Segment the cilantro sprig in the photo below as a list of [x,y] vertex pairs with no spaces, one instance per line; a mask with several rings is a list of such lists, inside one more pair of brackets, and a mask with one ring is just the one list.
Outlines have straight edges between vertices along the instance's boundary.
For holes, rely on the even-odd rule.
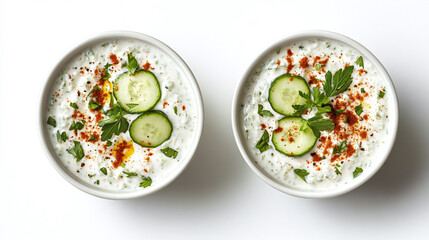
[[262,153],[270,148],[269,141],[269,135],[267,131],[265,130],[261,138],[257,143],[255,147],[260,150],[261,154]]
[[352,82],[351,74],[353,73],[354,67],[355,66],[349,66],[345,68],[337,70],[334,74],[333,76],[329,70],[325,75],[325,81],[323,85],[323,89],[325,93],[328,97],[331,97],[339,94],[347,90],[350,85]]
[[321,92],[319,87],[314,87],[311,92],[311,94],[307,94],[302,92],[303,91],[299,91],[299,95],[306,100],[305,104],[301,105],[294,105],[292,106],[296,111],[295,115],[299,116],[303,112],[308,109],[312,109],[313,107],[317,107],[318,109],[318,114],[326,113],[331,111],[331,108],[328,106],[323,106],[329,103],[329,99],[326,95],[325,93]]
[[115,104],[113,108],[105,112],[105,114],[110,118],[106,119],[102,119],[98,124],[102,129],[103,133],[101,135],[101,141],[105,141],[110,139],[113,135],[114,134],[118,135],[122,132],[124,132],[125,133],[128,129],[129,125],[128,121],[124,118],[125,112],[121,109],[119,105]]

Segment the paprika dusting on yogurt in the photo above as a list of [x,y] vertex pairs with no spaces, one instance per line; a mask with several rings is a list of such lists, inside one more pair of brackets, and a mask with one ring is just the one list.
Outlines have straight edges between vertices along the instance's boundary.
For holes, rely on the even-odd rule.
[[[382,93],[379,99],[379,89],[385,89],[386,83],[377,71],[372,62],[361,56],[361,53],[346,44],[332,40],[310,39],[289,44],[267,55],[255,68],[255,74],[247,81],[243,96],[242,107],[240,113],[246,145],[250,150],[257,165],[267,173],[285,185],[293,188],[312,191],[332,189],[352,181],[355,177],[353,173],[357,167],[364,171],[378,158],[374,157],[383,148],[384,140],[388,134],[387,129],[389,109],[387,94]],[[274,107],[268,95],[277,93],[271,91],[274,79],[283,79],[282,91],[278,93],[276,100],[283,101],[282,106],[289,105],[293,112],[289,114],[276,110],[284,108]],[[274,116],[259,116],[258,105],[263,105],[263,109],[271,112]],[[287,64],[283,65],[278,64],[278,59],[285,58]],[[270,137],[264,139],[264,133],[267,129]],[[262,148],[261,142],[270,146]],[[281,136],[277,143],[276,136]],[[263,123],[265,128],[258,127]],[[292,90],[294,86],[300,90]],[[363,59],[364,63],[357,59]]]

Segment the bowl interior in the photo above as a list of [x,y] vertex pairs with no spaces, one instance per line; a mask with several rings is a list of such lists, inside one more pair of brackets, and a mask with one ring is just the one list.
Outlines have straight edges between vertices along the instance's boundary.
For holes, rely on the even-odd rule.
[[[251,65],[247,70],[236,88],[232,109],[232,122],[235,139],[243,157],[251,169],[261,178],[267,183],[273,187],[285,193],[299,197],[312,198],[320,198],[331,197],[343,194],[354,189],[362,184],[372,177],[379,169],[383,165],[391,150],[395,141],[398,123],[398,104],[395,89],[389,75],[377,58],[364,47],[352,39],[336,33],[323,31],[308,31],[292,35],[274,44],[264,51]],[[373,161],[370,170],[365,172],[365,174],[348,184],[344,184],[334,189],[318,191],[310,191],[293,188],[282,183],[274,177],[269,174],[257,164],[255,164],[255,160],[247,146],[243,127],[243,119],[240,118],[241,105],[246,94],[245,87],[247,83],[255,71],[256,67],[260,65],[269,55],[277,49],[288,46],[289,44],[309,39],[319,39],[336,41],[349,46],[361,53],[363,57],[371,62],[379,73],[381,78],[386,82],[386,89],[389,95],[389,122],[387,127],[389,132],[389,137],[384,149],[378,151],[379,161]]]
[[[79,189],[95,196],[111,199],[125,199],[139,197],[155,192],[172,182],[186,167],[192,158],[198,146],[202,131],[203,125],[203,104],[199,87],[194,76],[189,68],[179,55],[165,44],[158,40],[149,36],[140,33],[124,31],[116,31],[99,34],[75,47],[62,58],[54,68],[50,74],[43,88],[40,99],[39,123],[40,135],[44,149],[51,162],[56,169],[66,180]],[[195,99],[197,116],[196,127],[194,134],[194,138],[191,145],[179,166],[160,183],[149,188],[142,190],[127,192],[119,192],[105,189],[89,184],[70,172],[63,164],[51,144],[46,125],[47,118],[46,114],[47,110],[47,101],[55,80],[59,75],[68,62],[86,49],[96,44],[102,43],[113,40],[119,40],[122,39],[131,39],[143,42],[153,46],[161,50],[175,62],[183,76],[184,81],[188,82]]]

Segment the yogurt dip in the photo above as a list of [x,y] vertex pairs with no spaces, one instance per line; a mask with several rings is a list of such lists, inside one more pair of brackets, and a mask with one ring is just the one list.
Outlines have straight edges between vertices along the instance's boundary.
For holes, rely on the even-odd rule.
[[[178,66],[165,52],[155,46],[145,42],[133,39],[119,39],[93,45],[78,55],[66,65],[51,88],[50,98],[47,103],[47,115],[48,119],[47,130],[49,134],[51,143],[65,167],[72,173],[87,183],[106,190],[124,192],[138,191],[156,185],[161,182],[177,169],[196,136],[197,118],[197,107],[191,87]],[[112,93],[114,81],[122,74],[129,71],[128,66],[130,60],[129,56],[133,56],[136,60],[137,68],[152,72],[156,76],[161,94],[160,99],[152,109],[162,112],[169,120],[172,126],[171,136],[159,146],[154,148],[144,147],[134,142],[130,136],[129,126],[140,114],[123,113],[123,117],[127,123],[126,128],[118,123],[118,133],[113,129],[110,137],[104,136],[108,130],[102,129],[100,123],[110,118],[109,111],[121,109]]]
[[[388,139],[389,109],[389,95],[386,89],[387,84],[371,62],[355,49],[341,42],[322,39],[311,39],[296,42],[275,51],[266,56],[254,70],[253,75],[245,81],[241,94],[241,109],[238,115],[248,150],[253,157],[254,162],[261,170],[281,184],[297,190],[312,191],[327,191],[352,182],[367,171],[382,153]],[[330,71],[332,75],[340,69],[344,69],[349,66],[354,67],[351,77],[352,81],[347,90],[335,96],[330,97],[328,103],[323,105],[331,107],[331,111],[322,114],[323,118],[333,121],[333,129],[329,131],[321,131],[316,143],[311,150],[300,156],[288,156],[276,150],[272,141],[272,136],[279,128],[278,121],[285,116],[274,111],[268,100],[270,88],[275,78],[286,73],[302,77],[306,80],[311,92],[316,86],[323,92],[326,73]],[[312,107],[302,113],[302,118],[307,120],[316,115],[318,108]],[[258,146],[265,131],[270,135],[265,150]],[[272,114],[261,114],[261,109]]]

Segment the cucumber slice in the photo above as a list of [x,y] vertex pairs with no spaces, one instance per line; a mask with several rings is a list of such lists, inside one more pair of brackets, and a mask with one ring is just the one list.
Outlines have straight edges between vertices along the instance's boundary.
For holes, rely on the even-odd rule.
[[299,95],[299,90],[300,91],[306,94],[310,93],[309,87],[305,79],[298,76],[294,76],[290,74],[285,74],[278,77],[273,81],[269,90],[269,95],[268,100],[270,104],[274,111],[283,115],[288,116],[293,116],[296,111],[293,107],[293,105],[301,105],[305,104],[306,100]]
[[288,156],[296,157],[304,154],[311,150],[317,141],[317,137],[316,137],[311,129],[307,124],[306,120],[300,117],[285,117],[278,121],[278,128],[274,130],[272,138],[272,142],[276,150]]
[[170,121],[166,115],[162,112],[157,110],[151,110],[145,112],[135,119],[131,124],[129,131],[130,135],[134,142],[144,147],[154,148],[160,145],[164,142],[170,138],[172,131],[172,125]]
[[152,72],[145,70],[140,70],[131,75],[129,72],[122,74],[115,80],[113,88],[113,92],[116,99],[121,108],[130,113],[140,113],[148,110],[153,108],[161,98],[161,92],[158,81],[156,77]]

